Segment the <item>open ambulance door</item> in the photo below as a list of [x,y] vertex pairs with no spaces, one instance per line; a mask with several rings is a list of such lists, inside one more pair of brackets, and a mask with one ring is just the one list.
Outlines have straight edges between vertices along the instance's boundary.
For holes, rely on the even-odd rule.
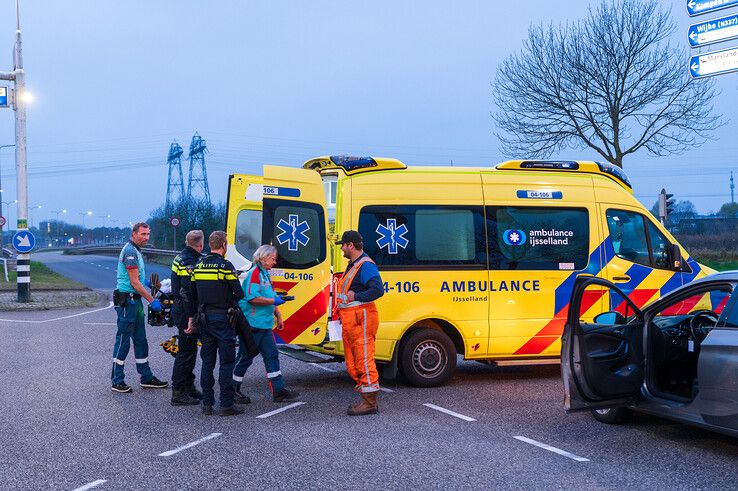
[[261,244],[270,244],[278,249],[278,261],[270,273],[276,292],[296,297],[280,307],[285,329],[273,331],[279,343],[318,344],[325,339],[330,291],[330,260],[327,250],[327,217],[324,190],[320,174],[312,170],[273,166],[264,166],[264,176],[232,175],[229,182],[227,220],[228,247],[227,257],[241,272],[250,268],[253,253]]
[[[561,366],[565,395],[565,408],[570,411],[624,406],[634,403],[638,396],[644,379],[643,332],[644,322],[642,313],[620,289],[605,279],[588,276],[579,276],[574,285],[567,320],[562,338]],[[604,304],[609,310],[594,316],[593,322],[582,322],[582,306],[590,305],[594,296],[606,296]]]

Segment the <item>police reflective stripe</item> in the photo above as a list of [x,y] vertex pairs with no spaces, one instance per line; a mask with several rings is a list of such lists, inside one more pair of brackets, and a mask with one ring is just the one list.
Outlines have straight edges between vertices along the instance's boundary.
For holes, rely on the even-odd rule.
[[218,281],[219,277],[217,272],[209,273],[204,272],[200,271],[196,271],[193,275],[192,281],[196,281],[207,280],[214,281]]
[[137,364],[141,364],[148,363],[148,358],[138,359],[138,358],[135,360]]
[[236,376],[234,373],[233,378],[233,380],[239,383],[241,383],[243,381],[244,377],[242,376]]
[[271,379],[274,378],[281,376],[281,370],[274,372],[268,372],[267,374],[267,378]]
[[113,362],[116,364],[123,366],[126,363],[124,362],[126,361],[122,360],[116,358],[113,358]]

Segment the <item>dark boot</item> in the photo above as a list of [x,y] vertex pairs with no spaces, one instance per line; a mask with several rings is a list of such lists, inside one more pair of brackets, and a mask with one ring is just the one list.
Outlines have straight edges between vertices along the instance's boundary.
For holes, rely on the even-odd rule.
[[378,392],[370,392],[368,393],[361,393],[362,400],[360,403],[350,406],[347,412],[348,415],[355,416],[374,414],[378,414],[378,407],[377,400]]
[[202,399],[202,392],[198,390],[194,384],[192,384],[187,391],[190,397],[193,398],[200,400]]
[[251,402],[250,398],[241,392],[241,383],[235,383],[234,385],[235,393],[234,397],[234,401],[241,404],[248,404]]
[[176,406],[199,405],[200,400],[191,396],[187,390],[177,389],[172,390],[171,406]]
[[225,408],[221,408],[220,413],[218,413],[222,416],[230,416],[243,414],[245,412],[244,409],[243,409],[238,406],[234,405]]

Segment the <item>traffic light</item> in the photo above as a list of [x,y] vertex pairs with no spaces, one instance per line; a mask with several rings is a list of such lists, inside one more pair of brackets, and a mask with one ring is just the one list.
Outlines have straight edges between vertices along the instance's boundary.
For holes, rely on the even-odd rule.
[[661,220],[663,221],[673,212],[675,207],[676,201],[673,197],[674,195],[666,192],[666,191],[663,187],[659,195],[658,204],[658,213]]

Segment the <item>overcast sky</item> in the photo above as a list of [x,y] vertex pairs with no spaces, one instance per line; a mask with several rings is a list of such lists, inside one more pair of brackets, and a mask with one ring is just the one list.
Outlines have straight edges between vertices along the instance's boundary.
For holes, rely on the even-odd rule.
[[[144,219],[165,200],[167,176],[166,155],[174,138],[186,149],[195,130],[208,141],[207,170],[213,200],[224,200],[229,173],[259,173],[263,163],[297,166],[312,156],[341,153],[395,157],[410,165],[492,165],[504,160],[493,132],[491,87],[498,63],[521,46],[530,23],[563,22],[585,16],[587,3],[581,0],[500,2],[459,0],[404,2],[315,1],[307,2],[196,1],[24,0],[20,9],[27,85],[37,98],[28,111],[29,205],[43,205],[32,214],[36,220],[56,217],[52,210],[68,209],[67,221],[81,223],[83,211],[92,210],[86,226],[99,226],[108,213],[119,224]],[[687,154],[654,159],[642,152],[625,159],[625,170],[634,184],[636,196],[650,207],[661,187],[695,203],[699,212],[711,212],[730,199],[729,171],[738,171],[738,74],[717,77],[722,94],[715,105],[732,121],[716,134],[716,139]],[[13,0],[0,0],[0,71],[11,70],[15,18]],[[665,1],[679,26],[673,42],[684,48],[686,72],[687,27],[696,21],[686,16],[686,1]],[[16,199],[13,149],[2,149],[0,155],[4,201]],[[13,110],[0,110],[0,145],[14,143]],[[591,151],[565,151],[553,158],[602,160]]]

